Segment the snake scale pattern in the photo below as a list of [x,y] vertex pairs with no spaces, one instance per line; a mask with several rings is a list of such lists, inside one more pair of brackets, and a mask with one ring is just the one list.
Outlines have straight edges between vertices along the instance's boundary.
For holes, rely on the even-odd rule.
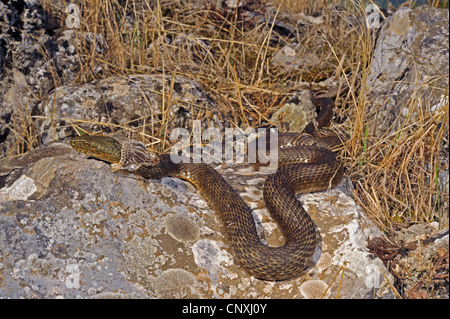
[[342,178],[343,169],[336,157],[335,153],[322,146],[335,146],[337,136],[316,131],[312,135],[293,133],[279,133],[279,144],[287,144],[293,146],[287,149],[279,148],[279,169],[265,180],[263,195],[267,208],[280,228],[285,239],[285,245],[278,247],[272,247],[262,243],[257,233],[251,209],[233,187],[229,185],[215,169],[204,163],[173,163],[168,154],[158,156],[146,150],[143,144],[121,136],[83,135],[72,138],[70,144],[76,150],[92,157],[111,163],[113,170],[125,170],[142,177],[152,179],[159,179],[166,176],[176,177],[189,181],[197,187],[210,206],[220,218],[224,227],[229,246],[236,261],[250,274],[262,280],[283,280],[297,277],[310,263],[318,242],[318,235],[314,222],[297,199],[296,194],[323,190],[338,185]]

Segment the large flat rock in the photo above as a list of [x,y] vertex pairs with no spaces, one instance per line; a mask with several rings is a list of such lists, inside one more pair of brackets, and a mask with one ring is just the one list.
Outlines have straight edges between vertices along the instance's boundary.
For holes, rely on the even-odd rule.
[[[379,235],[375,227],[345,191],[344,184],[330,191],[303,195],[299,197],[316,222],[322,237],[313,265],[295,279],[279,282],[262,281],[251,276],[234,263],[218,218],[192,185],[177,179],[145,180],[111,172],[109,165],[76,153],[66,144],[57,142],[29,152],[20,158],[6,158],[0,162],[0,259],[1,297],[22,298],[70,298],[119,297],[154,298],[304,298],[336,297],[347,298],[371,298],[387,292],[385,277],[391,278],[381,261],[368,252],[366,246],[368,237]],[[259,202],[264,175],[230,175],[236,169],[224,168],[222,172],[254,209],[258,229],[263,232],[263,239],[272,244],[280,244],[280,233]]]

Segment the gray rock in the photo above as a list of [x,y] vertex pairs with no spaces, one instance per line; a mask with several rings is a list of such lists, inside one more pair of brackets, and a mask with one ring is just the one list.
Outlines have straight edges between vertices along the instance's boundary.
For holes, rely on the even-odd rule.
[[302,90],[296,94],[285,104],[276,111],[272,116],[270,120],[271,123],[281,130],[302,133],[309,122],[310,123],[317,117],[316,106],[312,103],[310,91]]
[[446,103],[440,103],[448,89],[449,63],[449,11],[445,9],[437,9],[426,6],[422,6],[413,10],[406,7],[401,8],[385,21],[380,31],[376,44],[368,81],[370,92],[367,99],[372,102],[369,105],[367,123],[370,123],[369,132],[378,137],[398,131],[402,126],[407,118],[411,118],[407,123],[415,123],[423,114],[423,110],[416,108],[411,108],[411,99],[423,99],[427,106],[437,106],[425,111],[430,112],[436,112],[441,104],[441,108]]
[[[86,157],[74,151],[66,144],[58,142],[31,151],[20,157],[3,159],[0,163],[0,272],[1,280],[0,298],[138,298],[315,298],[323,296],[331,298],[371,298],[382,291],[389,296],[385,277],[392,279],[379,259],[374,258],[366,249],[367,238],[381,234],[346,193],[344,184],[330,191],[299,196],[306,208],[316,222],[323,239],[315,257],[315,265],[307,269],[299,278],[280,282],[265,282],[250,276],[233,262],[218,218],[191,184],[167,177],[160,181],[136,179],[130,176],[111,172],[109,165]],[[224,168],[220,171],[235,186],[254,209],[256,222],[264,240],[272,245],[280,244],[280,232],[261,205],[263,174],[252,173],[253,179],[246,176],[249,171]]]
[[[103,53],[108,49],[102,35],[94,36],[90,33],[79,32],[76,36],[72,30],[53,33],[49,32],[46,18],[47,14],[37,0],[29,1],[1,1],[0,6],[0,137],[0,158],[10,153],[20,153],[30,145],[21,146],[22,141],[18,135],[27,133],[20,130],[28,130],[29,135],[34,135],[33,128],[33,116],[38,117],[43,115],[36,106],[55,86],[67,84],[74,80],[80,67],[80,58],[78,54],[80,48],[91,48],[99,54]],[[106,69],[103,65],[97,65],[83,75],[87,77],[100,74]],[[39,140],[34,140],[33,146],[39,145]]]
[[[380,31],[375,48],[368,81],[369,93],[367,97],[368,104],[366,124],[368,122],[369,136],[373,136],[377,140],[385,136],[390,136],[413,132],[423,129],[420,125],[433,117],[440,120],[436,120],[438,126],[449,124],[444,122],[448,117],[449,40],[449,11],[445,9],[438,9],[425,5],[412,10],[406,7],[402,7],[385,21]],[[439,173],[439,192],[448,194],[449,190],[448,171],[448,128],[442,137],[435,136],[440,140],[442,152],[437,160],[441,166]],[[435,169],[426,164],[422,169],[433,174]],[[444,199],[444,203],[449,201]]]
[[141,132],[147,126],[151,133],[166,130],[170,133],[175,127],[192,128],[192,120],[197,119],[199,114],[203,116],[206,112],[207,117],[202,117],[202,124],[205,128],[210,126],[221,127],[226,123],[217,109],[213,101],[197,82],[183,76],[143,75],[134,75],[127,77],[112,77],[84,84],[63,86],[58,87],[54,93],[50,94],[48,99],[38,106],[39,112],[45,117],[36,121],[36,130],[41,134],[42,142],[48,142],[66,137],[74,133],[72,124],[77,125],[90,132],[116,125],[139,127]]

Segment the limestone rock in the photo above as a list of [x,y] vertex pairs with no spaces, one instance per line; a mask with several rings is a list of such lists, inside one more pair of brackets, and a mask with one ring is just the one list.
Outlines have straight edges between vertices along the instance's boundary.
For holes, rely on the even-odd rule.
[[[250,276],[235,263],[229,251],[219,219],[210,209],[194,186],[176,179],[144,180],[112,172],[109,166],[103,162],[88,158],[72,150],[67,144],[55,142],[16,158],[5,158],[0,163],[0,270],[1,282],[0,297],[15,298],[246,298],[318,298],[325,294],[325,298],[371,298],[387,287],[385,277],[391,278],[379,259],[373,257],[366,249],[367,238],[381,235],[350,197],[345,194],[345,183],[331,191],[302,195],[300,199],[317,224],[323,239],[315,257],[315,264],[295,279],[279,282],[262,281]],[[221,172],[253,207],[256,223],[264,241],[272,245],[280,243],[280,233],[263,208],[259,199],[263,196],[261,186],[266,176],[257,173],[250,179],[240,170],[236,176],[234,168],[222,168]]]
[[[69,123],[76,124],[90,132],[103,127],[101,123],[113,125],[124,125],[136,127],[150,127],[151,131],[166,130],[170,133],[175,127],[192,128],[192,120],[197,119],[198,114],[207,114],[202,123],[207,126],[221,127],[224,123],[222,116],[217,110],[213,101],[197,82],[183,76],[174,77],[159,75],[134,75],[127,77],[112,77],[84,84],[58,87],[48,99],[38,106],[45,119],[36,121],[36,130],[42,133],[43,143],[68,136],[73,133],[73,128]],[[50,128],[54,128],[53,132]]]
[[[448,125],[449,29],[449,11],[445,9],[438,9],[426,5],[413,9],[402,7],[385,21],[379,33],[373,56],[373,60],[368,78],[368,86],[370,90],[367,97],[368,105],[366,122],[368,126],[368,134],[377,140],[384,137],[419,131],[423,123],[434,117],[437,127]],[[448,128],[442,137],[438,137],[442,152],[439,156],[439,192],[448,194],[449,189],[448,170],[449,157],[448,152]],[[419,169],[434,173],[434,168],[427,165]]]
[[306,90],[302,90],[294,96],[284,105],[275,112],[269,121],[281,130],[302,133],[307,125],[309,123],[317,117],[316,107],[311,100],[311,96],[310,92]]
[[[47,15],[52,16],[44,11],[39,1],[31,0],[29,1],[1,1],[0,6],[0,137],[0,158],[5,156],[10,152],[12,147],[17,147],[18,134],[17,127],[25,127],[29,130],[30,136],[34,134],[31,116],[42,116],[37,107],[43,96],[47,95],[55,86],[69,83],[75,79],[80,67],[80,60],[79,53],[80,47],[92,47],[95,52],[103,55],[108,48],[102,35],[95,36],[91,33],[80,32],[76,34],[71,30],[56,32],[49,27],[51,23],[47,19]],[[86,71],[85,76],[100,74],[104,71],[105,66],[99,64]],[[37,139],[34,146],[38,145]]]
[[449,11],[445,9],[437,9],[424,5],[413,10],[406,7],[401,8],[385,21],[380,31],[375,48],[367,86],[371,89],[368,98],[370,102],[368,113],[368,121],[372,135],[379,137],[386,133],[398,132],[406,118],[410,117],[412,124],[423,115],[419,109],[411,109],[410,105],[411,99],[417,99],[422,98],[429,105],[436,105],[435,110],[431,109],[426,111],[434,112],[446,103],[440,103],[448,89],[449,63]]

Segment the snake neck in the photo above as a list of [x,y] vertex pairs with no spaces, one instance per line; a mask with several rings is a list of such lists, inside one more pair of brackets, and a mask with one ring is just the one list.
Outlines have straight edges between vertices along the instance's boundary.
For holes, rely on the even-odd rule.
[[142,166],[137,169],[133,174],[141,176],[150,179],[160,179],[164,177],[170,176],[177,177],[180,173],[180,168],[181,170],[180,164],[177,164],[172,161],[169,154],[163,154],[159,156],[160,163],[156,166]]

